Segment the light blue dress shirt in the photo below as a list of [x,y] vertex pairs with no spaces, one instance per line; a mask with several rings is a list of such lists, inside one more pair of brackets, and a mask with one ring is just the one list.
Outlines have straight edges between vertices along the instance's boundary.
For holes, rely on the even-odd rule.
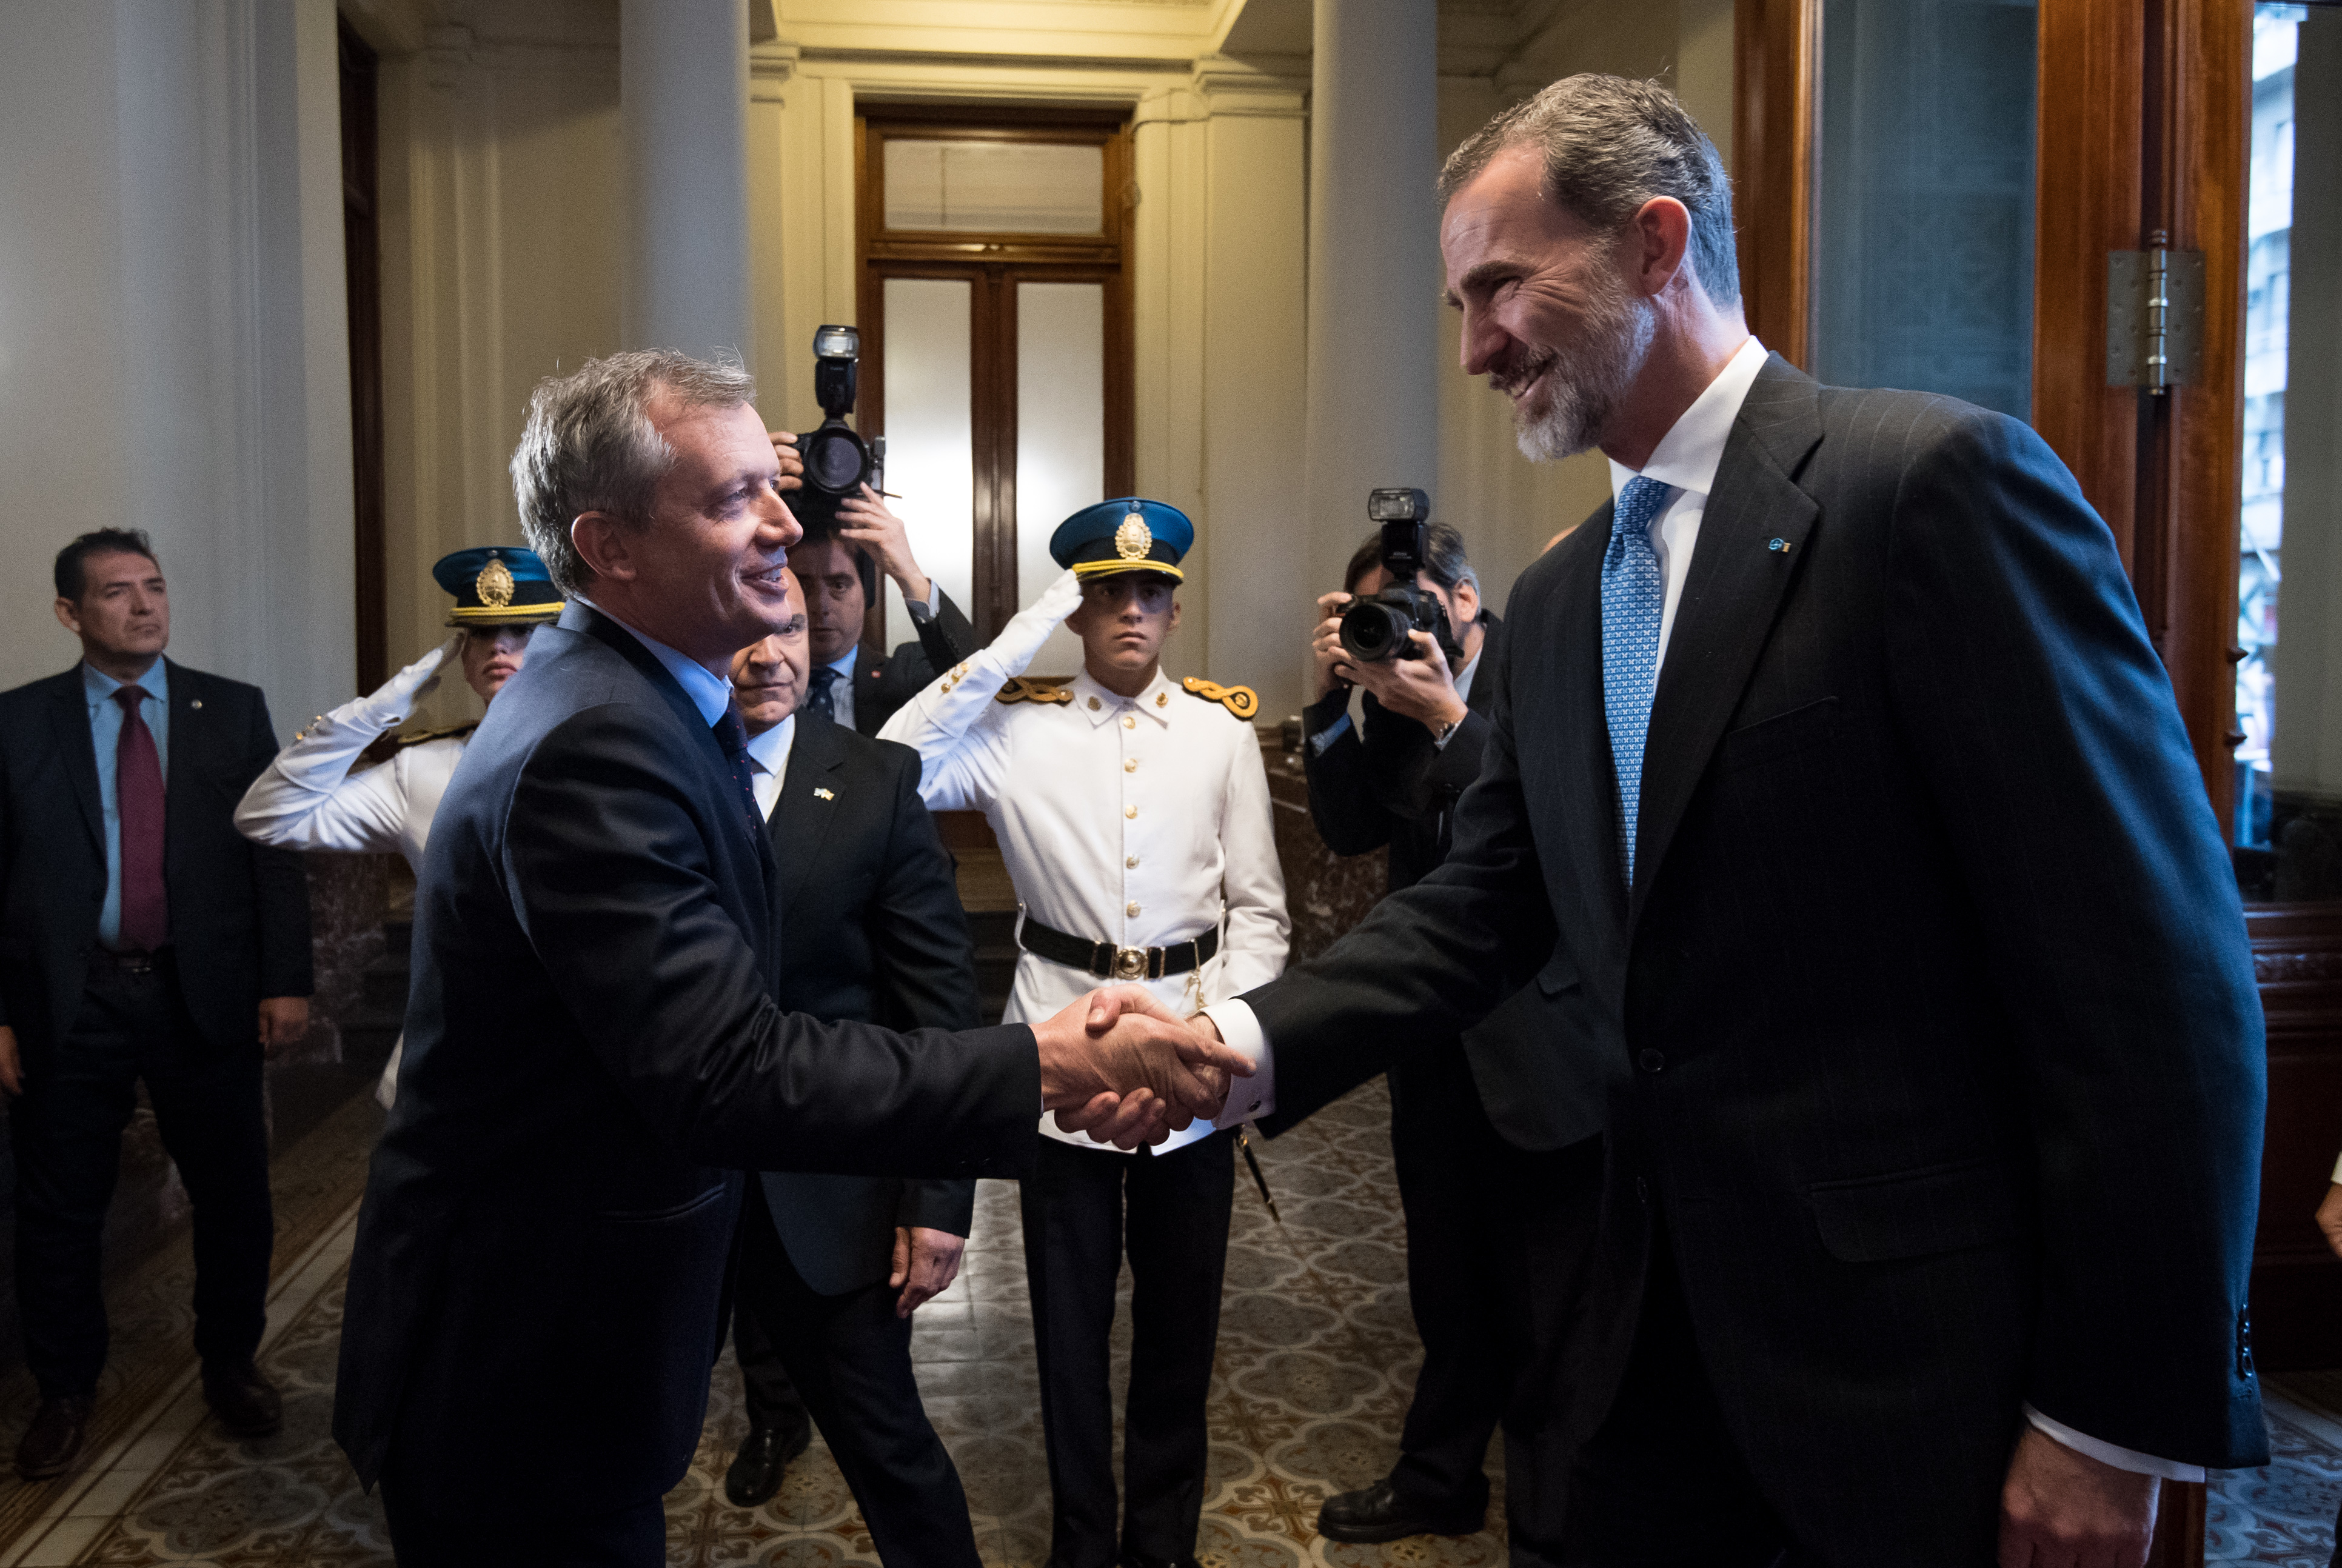
[[581,594],[573,594],[626,631],[646,647],[667,672],[675,677],[707,724],[712,727],[732,704],[732,690],[728,678],[719,676],[676,650],[637,629]]
[[[122,891],[119,799],[116,772],[117,751],[125,715],[112,694],[124,684],[84,664],[82,669],[101,796],[107,881],[98,929],[99,942],[109,948],[119,947]],[[154,741],[166,785],[169,762],[169,712],[166,662],[159,656],[136,683],[147,694],[138,706]]]

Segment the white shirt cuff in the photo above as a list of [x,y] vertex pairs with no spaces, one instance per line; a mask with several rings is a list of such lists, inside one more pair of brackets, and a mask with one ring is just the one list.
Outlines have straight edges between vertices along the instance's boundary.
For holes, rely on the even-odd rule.
[[2342,1184],[2342,1156],[2337,1156],[2336,1166],[2333,1174],[2332,1180],[2335,1184]]
[[939,607],[942,595],[939,584],[934,584],[931,580],[931,596],[925,600],[914,600],[905,596],[906,609],[918,624],[933,621],[939,614]]
[[2033,1426],[2061,1444],[2108,1465],[2136,1473],[2147,1474],[2179,1482],[2204,1483],[2207,1477],[2205,1466],[2180,1463],[2137,1453],[2084,1434],[2047,1416],[2027,1403],[2022,1408],[2027,1418]]
[[1275,1078],[1273,1053],[1256,1014],[1244,1001],[1231,998],[1201,1010],[1217,1028],[1226,1044],[1250,1058],[1256,1066],[1255,1076],[1232,1080],[1227,1103],[1214,1126],[1224,1129],[1233,1127],[1275,1111]]

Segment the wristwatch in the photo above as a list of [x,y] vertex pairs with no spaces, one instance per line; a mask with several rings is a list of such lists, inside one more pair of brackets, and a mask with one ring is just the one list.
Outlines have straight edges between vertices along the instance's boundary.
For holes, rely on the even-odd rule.
[[1444,748],[1459,728],[1461,722],[1460,718],[1433,731],[1433,738],[1436,748]]

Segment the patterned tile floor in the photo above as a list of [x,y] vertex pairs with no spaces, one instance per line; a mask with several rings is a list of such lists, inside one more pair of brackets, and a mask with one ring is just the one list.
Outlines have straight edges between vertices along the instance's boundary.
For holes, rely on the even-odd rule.
[[[280,1160],[278,1268],[263,1362],[287,1393],[285,1432],[263,1443],[233,1443],[205,1419],[186,1345],[185,1243],[140,1276],[117,1317],[120,1342],[88,1463],[75,1475],[44,1484],[0,1483],[0,1565],[209,1563],[224,1568],[357,1568],[391,1562],[377,1505],[361,1493],[329,1433],[332,1377],[356,1192],[374,1122],[353,1108]],[[1405,1303],[1401,1229],[1390,1178],[1386,1099],[1378,1084],[1360,1091],[1262,1153],[1286,1223],[1274,1225],[1240,1174],[1212,1401],[1211,1480],[1197,1553],[1214,1568],[1297,1568],[1298,1563],[1480,1568],[1504,1560],[1501,1525],[1476,1535],[1357,1548],[1318,1541],[1309,1526],[1325,1494],[1376,1479],[1388,1466],[1419,1354]],[[928,1408],[962,1473],[987,1564],[1039,1564],[1047,1549],[1048,1497],[1014,1187],[986,1182],[962,1280],[916,1319],[915,1355]],[[877,1561],[849,1493],[818,1441],[765,1507],[740,1511],[722,1499],[721,1471],[746,1423],[729,1357],[715,1375],[706,1429],[689,1474],[667,1500],[670,1563],[836,1568]],[[2287,1382],[2271,1403],[2277,1464],[2219,1478],[2209,1508],[2211,1563],[2325,1568],[2342,1480],[2342,1375]],[[0,1441],[11,1445],[32,1402],[21,1374],[0,1382]]]

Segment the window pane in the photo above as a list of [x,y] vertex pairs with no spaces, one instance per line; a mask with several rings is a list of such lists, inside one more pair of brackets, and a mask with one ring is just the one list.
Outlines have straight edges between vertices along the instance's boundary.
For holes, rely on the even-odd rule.
[[2240,526],[2237,715],[2241,732],[2235,832],[2239,878],[2247,898],[2289,901],[2342,897],[2342,184],[2328,176],[2297,179],[2297,170],[2330,171],[2342,156],[2342,12],[2265,4],[2257,7],[2247,225],[2244,452]]
[[1817,375],[1826,383],[1937,392],[2029,418],[2035,187],[2036,9],[2029,0],[1826,0],[1823,15],[1822,112],[1815,237],[1814,340]]
[[[1017,427],[1016,482],[1018,603],[1029,604],[1061,571],[1048,552],[1049,541],[1057,525],[1076,511],[1106,498],[1104,494],[1104,287],[1098,283],[1020,283],[1017,291]],[[1071,674],[1082,666],[1079,641],[1060,626],[1030,667],[1037,674]]]
[[884,145],[885,222],[887,229],[1096,235],[1103,233],[1103,150],[1102,146],[1009,142],[887,139]]
[[[884,281],[884,408],[886,450],[886,488],[898,496],[889,505],[905,520],[910,546],[921,566],[965,609],[972,605],[973,525],[970,286],[966,281],[890,278]],[[886,582],[886,639],[889,645],[916,635],[896,586]]]

